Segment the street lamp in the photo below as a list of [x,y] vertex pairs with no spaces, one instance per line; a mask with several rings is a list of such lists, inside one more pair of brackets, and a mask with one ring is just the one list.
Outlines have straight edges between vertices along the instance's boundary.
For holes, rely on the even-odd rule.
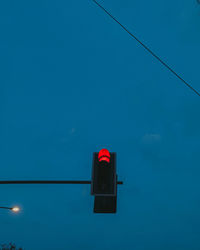
[[19,212],[20,210],[20,208],[16,206],[10,209],[14,212]]
[[14,207],[0,207],[2,209],[8,209],[16,213],[20,211],[20,208],[16,206]]

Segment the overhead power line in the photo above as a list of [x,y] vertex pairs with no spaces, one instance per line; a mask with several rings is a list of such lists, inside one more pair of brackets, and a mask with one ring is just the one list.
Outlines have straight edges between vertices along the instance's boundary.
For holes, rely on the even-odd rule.
[[178,74],[166,63],[158,56],[151,50],[142,42],[132,33],[124,26],[110,13],[101,5],[95,0],[91,0],[97,5],[108,15],[117,23],[130,35],[139,43],[153,56],[169,70],[178,78],[186,85],[192,90],[199,96],[200,96],[200,93],[196,90],[189,84]]

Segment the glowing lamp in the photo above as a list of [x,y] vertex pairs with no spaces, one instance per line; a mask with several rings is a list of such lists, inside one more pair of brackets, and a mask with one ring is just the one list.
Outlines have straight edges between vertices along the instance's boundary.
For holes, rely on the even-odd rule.
[[20,210],[20,208],[18,207],[13,207],[11,210],[14,212],[19,212]]
[[106,149],[101,149],[98,154],[98,158],[99,162],[104,161],[108,162],[109,164],[110,160],[110,152]]

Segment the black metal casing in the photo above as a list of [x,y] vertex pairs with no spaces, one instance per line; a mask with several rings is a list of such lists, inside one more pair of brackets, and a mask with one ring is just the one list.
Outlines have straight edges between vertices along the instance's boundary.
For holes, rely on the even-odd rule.
[[91,187],[91,195],[95,195],[94,206],[94,212],[97,213],[116,213],[117,188],[116,162],[116,153],[110,153],[110,162],[103,161],[99,162],[98,157],[98,153],[94,151],[93,156],[92,176]]

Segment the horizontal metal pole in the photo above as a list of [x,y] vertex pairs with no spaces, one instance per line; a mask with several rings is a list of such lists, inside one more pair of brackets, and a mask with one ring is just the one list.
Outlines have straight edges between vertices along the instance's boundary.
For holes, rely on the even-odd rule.
[[[67,180],[8,180],[10,181],[6,180],[8,181],[0,181],[0,184],[91,184],[91,181],[85,181],[71,180],[73,181]],[[122,181],[118,181],[117,184],[123,184],[123,182]]]
[[0,207],[0,209],[8,209],[12,210],[12,208],[8,207]]

